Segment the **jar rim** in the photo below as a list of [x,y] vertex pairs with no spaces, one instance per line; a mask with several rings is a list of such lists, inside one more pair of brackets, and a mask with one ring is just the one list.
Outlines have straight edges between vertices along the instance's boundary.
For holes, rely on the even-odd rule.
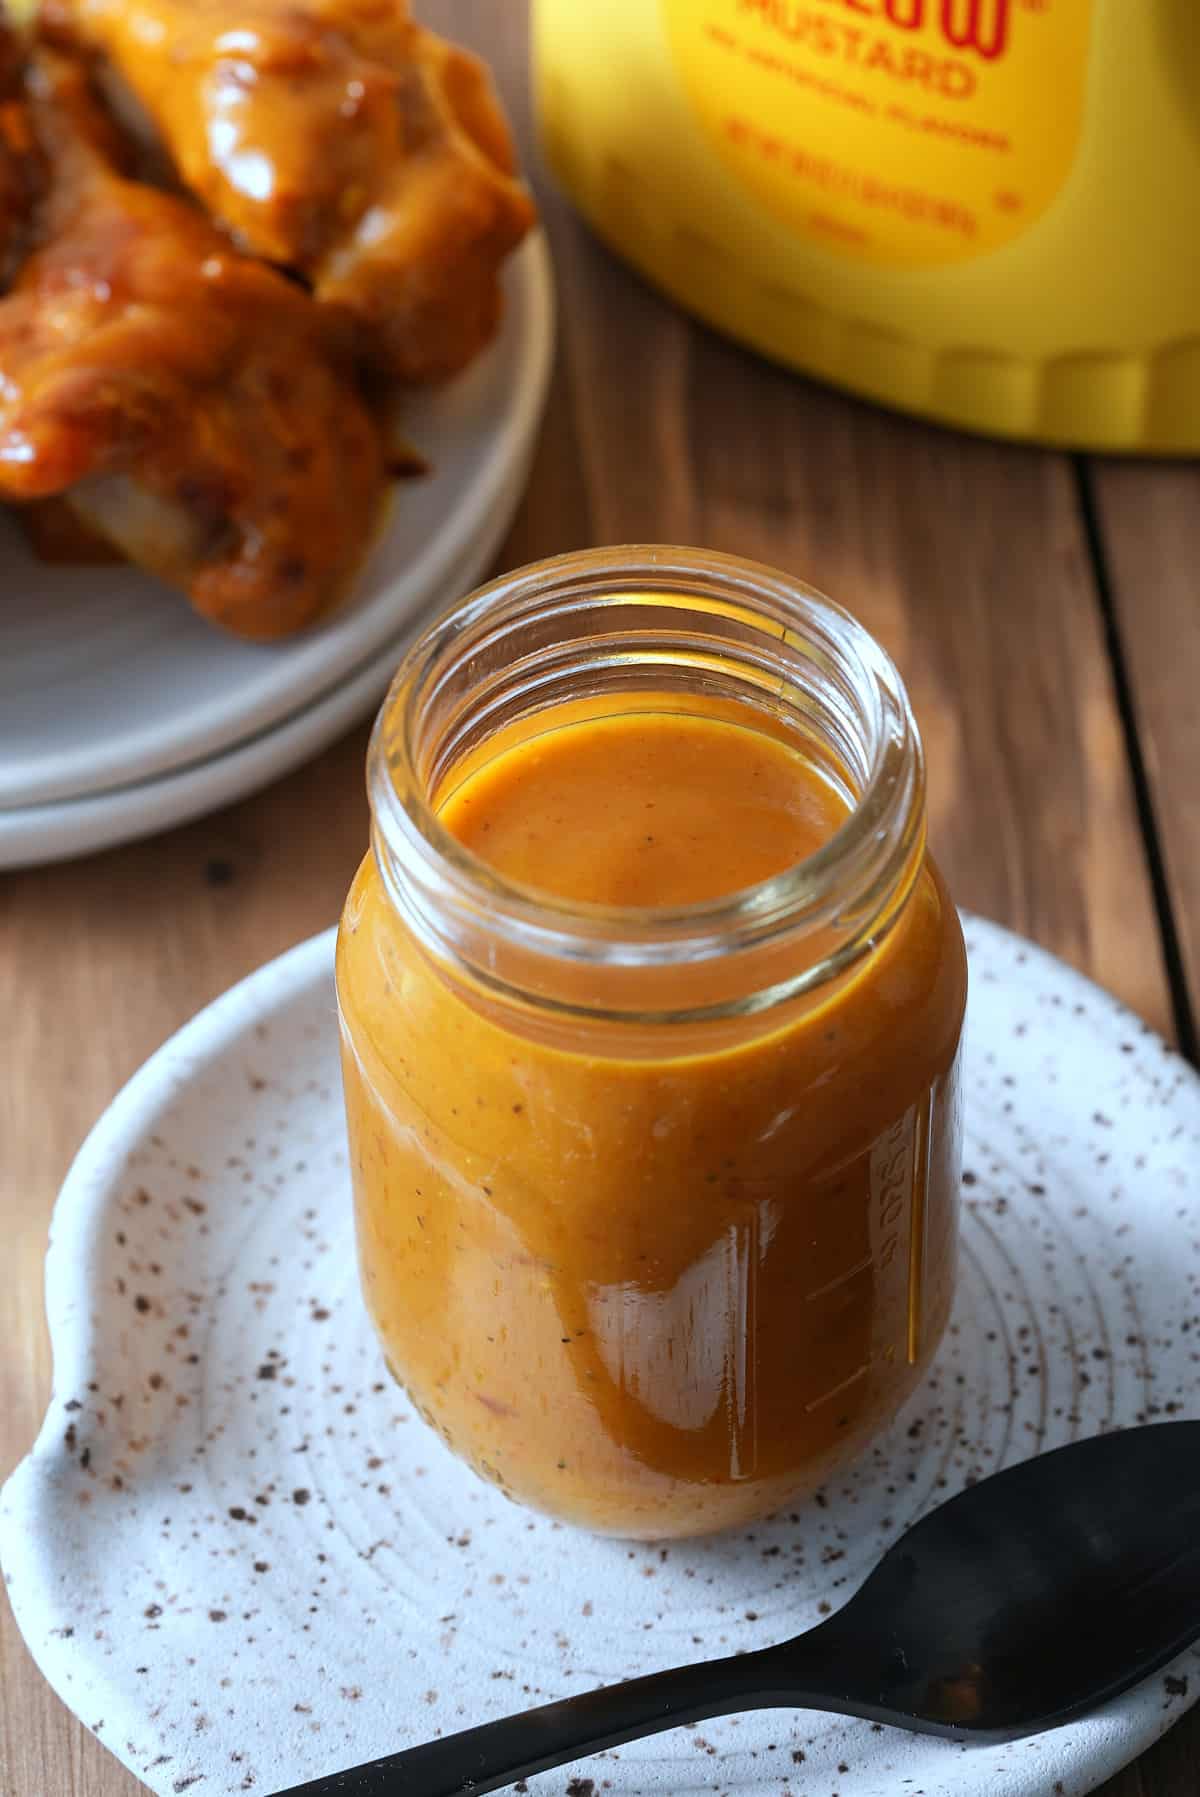
[[[797,578],[761,564],[706,550],[635,544],[558,555],[505,574],[470,594],[421,633],[402,661],[376,720],[367,757],[375,857],[388,894],[421,935],[454,954],[455,925],[486,925],[528,952],[561,960],[643,967],[677,966],[762,947],[787,932],[814,929],[839,917],[857,942],[869,935],[884,913],[894,911],[898,882],[921,861],[924,847],[924,764],[920,738],[903,682],[888,654],[851,614]],[[686,612],[689,599],[696,610],[726,607],[759,620],[785,645],[804,642],[828,662],[845,684],[864,748],[864,777],[845,821],[815,852],[760,882],[711,899],[673,906],[614,906],[564,898],[504,876],[461,843],[439,819],[421,773],[421,714],[446,673],[489,637],[556,605],[601,606],[629,600]]]

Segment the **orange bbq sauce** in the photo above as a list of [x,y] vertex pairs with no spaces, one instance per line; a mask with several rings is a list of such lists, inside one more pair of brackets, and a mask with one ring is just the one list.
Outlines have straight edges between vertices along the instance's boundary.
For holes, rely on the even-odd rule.
[[[368,856],[347,902],[338,959],[348,1117],[364,1292],[393,1371],[452,1448],[514,1498],[595,1530],[653,1539],[744,1523],[820,1482],[888,1419],[918,1384],[947,1321],[953,1286],[957,1197],[957,1050],[966,988],[960,925],[936,869],[927,860],[889,933],[849,971],[803,998],[706,1034],[704,1026],[626,1045],[619,1030],[538,1033],[479,999],[417,944],[392,907]],[[849,812],[845,793],[799,746],[745,725],[666,708],[584,718],[544,714],[539,734],[498,750],[439,799],[440,820],[465,847],[506,877],[561,899],[624,906],[679,906],[735,893],[799,863],[832,837]]]

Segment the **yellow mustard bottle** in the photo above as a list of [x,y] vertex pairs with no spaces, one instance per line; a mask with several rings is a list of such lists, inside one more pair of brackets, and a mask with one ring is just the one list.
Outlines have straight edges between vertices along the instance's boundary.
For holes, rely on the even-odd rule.
[[598,233],[659,286],[710,323],[784,362],[876,400],[973,430],[1079,448],[1166,454],[1200,453],[1200,0],[602,0],[534,0],[535,81],[544,143],[550,164]]

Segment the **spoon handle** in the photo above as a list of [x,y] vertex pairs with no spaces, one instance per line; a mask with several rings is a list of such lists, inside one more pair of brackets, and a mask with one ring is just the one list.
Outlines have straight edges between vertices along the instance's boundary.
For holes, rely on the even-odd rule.
[[795,1702],[771,1677],[765,1663],[770,1649],[649,1675],[554,1702],[531,1711],[486,1724],[277,1793],[275,1797],[475,1797],[581,1757],[663,1730],[737,1711]]

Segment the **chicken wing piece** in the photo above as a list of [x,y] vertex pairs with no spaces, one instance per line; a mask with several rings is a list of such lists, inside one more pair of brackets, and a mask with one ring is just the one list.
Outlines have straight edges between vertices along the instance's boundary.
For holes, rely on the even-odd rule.
[[182,179],[244,249],[302,273],[321,301],[345,311],[358,323],[363,347],[381,366],[405,379],[441,379],[465,365],[491,337],[500,313],[499,269],[534,221],[533,201],[517,178],[511,137],[487,70],[476,57],[410,22],[404,0],[246,0],[231,12],[228,0],[44,0],[44,25],[54,35],[71,37],[107,59],[159,131]]
[[47,55],[36,60],[28,79],[30,118],[49,173],[37,220],[37,242],[0,307],[0,497],[20,504],[64,494],[77,515],[140,565],[185,589],[199,611],[241,635],[266,640],[298,630],[341,597],[370,543],[386,475],[381,434],[329,338],[328,321],[305,292],[271,269],[243,258],[189,202],[124,178],[119,141],[78,66]]
[[312,273],[320,302],[343,310],[358,323],[365,345],[384,367],[404,380],[442,379],[467,365],[492,339],[502,312],[499,269],[535,221],[534,203],[517,177],[508,128],[485,66],[473,55],[427,31],[418,30],[398,84],[396,101],[403,149],[341,237],[330,245]]

